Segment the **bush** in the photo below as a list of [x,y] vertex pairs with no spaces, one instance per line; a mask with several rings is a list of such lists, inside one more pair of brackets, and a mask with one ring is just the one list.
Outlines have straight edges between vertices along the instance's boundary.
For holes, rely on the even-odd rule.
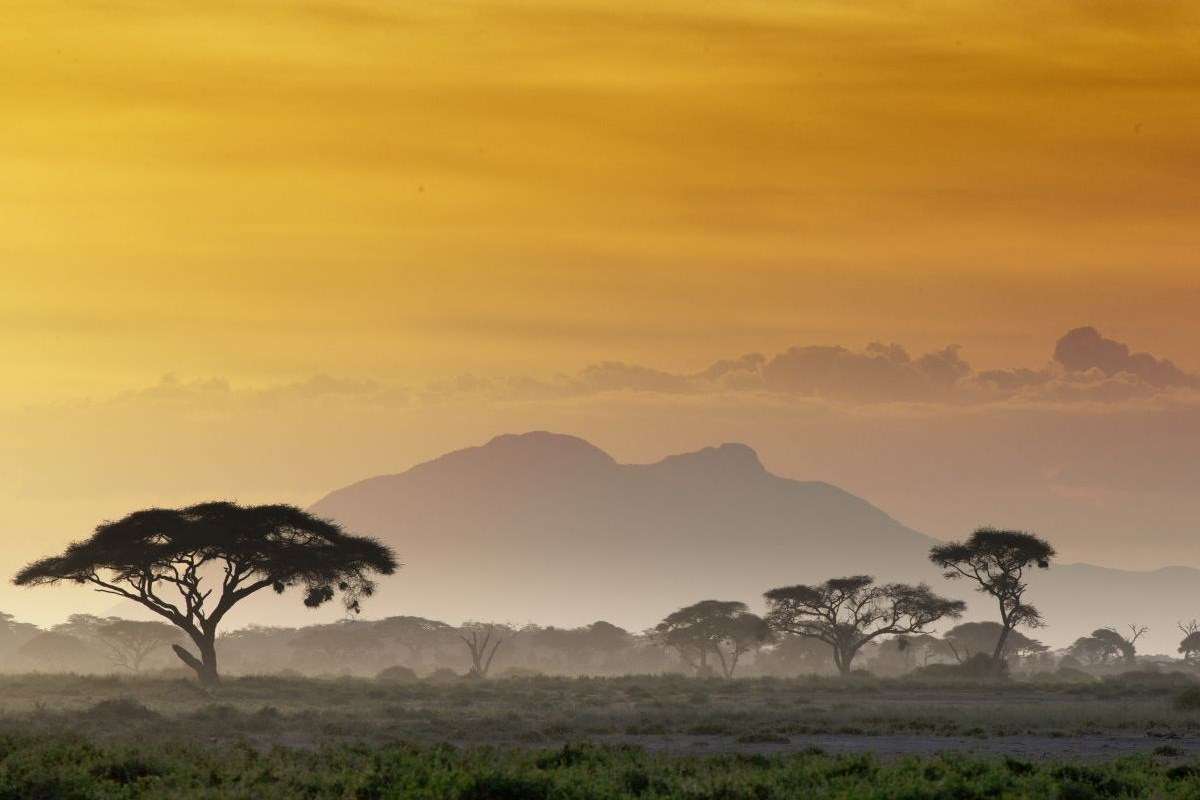
[[404,665],[394,665],[383,669],[375,676],[377,681],[393,683],[412,683],[418,681],[418,676],[414,670]]
[[98,719],[109,720],[154,719],[159,717],[157,713],[134,698],[126,697],[120,697],[100,701],[91,707],[87,712],[88,716]]
[[1179,710],[1184,711],[1195,711],[1200,710],[1200,687],[1191,687],[1185,689],[1176,696],[1174,702],[1174,707]]
[[1053,675],[1054,679],[1062,682],[1079,683],[1094,683],[1098,679],[1083,670],[1067,666],[1065,667],[1060,666]]
[[958,664],[932,664],[913,670],[912,676],[916,678],[970,681],[1003,680],[1009,676],[1006,662],[995,662],[990,656],[980,653],[972,656]]
[[460,679],[459,675],[451,669],[444,667],[439,667],[427,676],[426,680],[435,683],[447,683],[456,681]]

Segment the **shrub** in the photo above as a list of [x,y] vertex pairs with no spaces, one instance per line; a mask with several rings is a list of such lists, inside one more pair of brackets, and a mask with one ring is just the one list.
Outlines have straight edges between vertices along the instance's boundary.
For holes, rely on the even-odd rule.
[[453,682],[459,680],[460,676],[451,669],[444,667],[439,667],[427,676],[426,680],[436,683],[444,683]]
[[107,720],[153,719],[159,716],[156,712],[135,699],[128,697],[121,697],[113,699],[102,700],[91,707],[87,713],[90,717]]
[[1179,710],[1184,711],[1195,711],[1200,710],[1200,687],[1190,687],[1177,694],[1174,701],[1174,707]]
[[1097,679],[1085,671],[1071,667],[1060,667],[1053,675],[1056,680],[1065,682],[1076,683],[1094,683]]
[[1002,680],[1008,677],[1007,664],[1001,661],[997,670],[997,663],[988,655],[980,653],[971,656],[960,664],[931,664],[913,671],[912,676],[918,678],[969,681]]
[[414,670],[404,665],[395,665],[384,668],[376,676],[376,680],[383,682],[396,683],[410,683],[418,681],[418,676]]

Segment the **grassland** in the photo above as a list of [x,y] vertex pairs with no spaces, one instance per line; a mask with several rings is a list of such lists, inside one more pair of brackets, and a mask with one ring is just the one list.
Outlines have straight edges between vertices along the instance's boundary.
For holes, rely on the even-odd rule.
[[1111,797],[1200,796],[1200,712],[1178,702],[1192,681],[1184,676],[1133,674],[1116,679],[1079,684],[1012,682],[983,685],[871,679],[789,679],[702,680],[673,676],[592,679],[535,677],[502,680],[392,683],[346,678],[233,677],[211,693],[184,679],[30,675],[0,676],[0,800],[9,797],[697,797]]
[[154,745],[99,747],[80,741],[23,737],[0,737],[0,798],[81,800],[85,798],[402,798],[409,800],[580,800],[616,798],[688,798],[692,800],[769,800],[773,798],[972,798],[1028,797],[1073,798],[1188,797],[1200,796],[1200,769],[1191,765],[1167,765],[1149,757],[1128,757],[1101,764],[1072,764],[978,757],[909,758],[883,763],[869,756],[828,756],[820,753],[687,757],[653,754],[634,748],[608,748],[583,745],[544,750],[421,748],[402,746],[324,748],[314,753],[279,748],[264,754],[252,748],[209,748]]

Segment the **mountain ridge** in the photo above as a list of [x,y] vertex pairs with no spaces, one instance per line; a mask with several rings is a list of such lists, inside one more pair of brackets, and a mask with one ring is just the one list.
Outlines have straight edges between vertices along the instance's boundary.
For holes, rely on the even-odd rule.
[[[385,584],[373,610],[458,618],[486,615],[554,624],[580,624],[600,618],[649,625],[674,608],[704,597],[730,597],[759,603],[763,591],[776,585],[817,581],[844,574],[870,573],[882,580],[926,581],[941,593],[968,600],[973,618],[990,618],[990,602],[962,581],[946,581],[927,559],[928,548],[940,540],[906,526],[865,499],[827,482],[797,480],[768,472],[751,446],[730,442],[641,464],[624,464],[583,438],[543,431],[496,436],[483,445],[459,449],[397,473],[375,476],[332,491],[309,509],[393,545],[407,566]],[[1031,575],[1029,596],[1051,622],[1046,641],[1062,645],[1096,627],[1163,618],[1163,606],[1178,608],[1188,602],[1186,586],[1200,581],[1200,570],[1177,565],[1135,572],[1078,562]],[[1161,622],[1152,646],[1163,650],[1174,643]]]

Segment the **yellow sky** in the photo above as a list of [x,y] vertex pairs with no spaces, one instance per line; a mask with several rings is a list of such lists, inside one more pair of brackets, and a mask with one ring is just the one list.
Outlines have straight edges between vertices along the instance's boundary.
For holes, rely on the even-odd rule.
[[1122,0],[1050,3],[539,0],[420,3],[340,0],[18,2],[6,3],[0,39],[0,271],[0,348],[8,397],[52,397],[140,386],[166,372],[265,381],[324,372],[420,378],[460,371],[569,369],[600,357],[638,360],[670,368],[698,367],[719,356],[809,342],[904,341],[918,348],[960,341],[982,364],[1042,357],[1046,340],[1075,324],[1095,323],[1179,350],[1200,295],[1195,258],[1200,180],[1200,28],[1197,4]]
[[[1045,365],[1059,335],[1082,324],[1199,371],[1200,223],[1200,4],[1167,0],[815,0],[6,0],[0,13],[0,487],[6,522],[3,575],[132,507],[228,497],[309,503],[335,487],[511,431],[546,428],[582,435],[634,462],[729,440],[747,441],[780,475],[835,481],[935,536],[957,536],[979,521],[1036,528],[1070,557],[1118,566],[1198,565],[1200,381],[1042,373],[1031,390],[981,391],[983,369]],[[874,340],[905,343],[914,356],[957,342],[974,370],[919,411],[860,402],[884,380],[831,403],[687,376],[719,359],[825,343],[860,347]],[[0,608],[45,621],[82,607],[81,594],[34,595],[0,588]],[[918,361],[885,372],[904,391],[878,399],[906,403],[929,386]],[[462,374],[530,378],[527,384],[452,382]],[[608,360],[626,362],[608,373],[554,380]],[[940,353],[932,366],[954,369],[954,358]]]

